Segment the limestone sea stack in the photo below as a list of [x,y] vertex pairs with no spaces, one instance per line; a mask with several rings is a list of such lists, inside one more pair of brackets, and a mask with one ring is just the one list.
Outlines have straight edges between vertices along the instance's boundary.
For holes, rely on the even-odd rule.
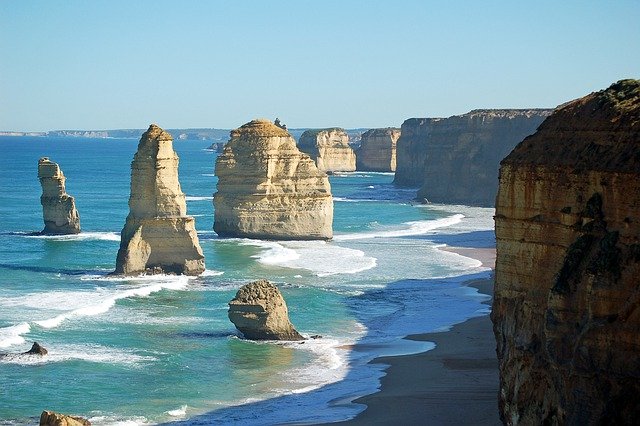
[[466,114],[444,118],[414,118],[405,121],[401,128],[401,135],[397,143],[397,164],[394,182],[398,186],[420,187],[417,196],[420,200],[442,203],[487,206],[494,206],[497,189],[499,162],[525,137],[534,133],[539,124],[552,112],[547,109],[486,109],[472,111]]
[[41,203],[43,210],[43,216],[45,227],[41,234],[76,234],[80,232],[80,220],[78,212],[75,205],[75,199],[66,193],[65,184],[66,179],[62,171],[57,163],[50,161],[48,157],[39,158],[38,165],[38,176],[42,188]]
[[541,125],[536,133],[522,141],[501,164],[496,210],[497,253],[495,295],[492,312],[500,370],[500,411],[505,424],[591,425],[600,424],[637,424],[640,412],[640,262],[640,80],[622,80],[603,90],[561,106]]
[[214,197],[214,229],[221,237],[239,237],[286,240],[332,239],[333,203],[328,178],[324,172],[319,171],[312,159],[299,151],[292,136],[285,130],[266,120],[254,120],[231,132],[231,137],[216,162],[215,173],[218,177],[217,192]]
[[171,135],[153,123],[141,137],[138,148],[131,165],[131,190],[129,202],[130,211],[121,234],[121,242],[116,261],[116,274],[133,275],[143,273],[172,273],[190,275],[197,275],[203,272],[205,268],[203,252],[200,246],[195,228],[194,218],[186,215],[186,202],[178,178],[178,157],[173,149]]
[[391,172],[396,171],[396,145],[401,133],[400,129],[396,128],[384,128],[382,129],[371,129],[362,134],[361,145],[356,154],[356,169],[360,171]]
[[349,137],[343,128],[329,128],[327,129],[321,129],[307,130],[299,137],[298,148],[309,155],[316,163],[319,170],[327,172],[356,171],[356,156],[353,150],[349,145]]
[[297,332],[289,320],[287,306],[278,288],[267,280],[258,280],[242,286],[238,291],[234,299],[229,302],[229,318],[240,332],[248,339],[255,340],[305,340],[302,336]]

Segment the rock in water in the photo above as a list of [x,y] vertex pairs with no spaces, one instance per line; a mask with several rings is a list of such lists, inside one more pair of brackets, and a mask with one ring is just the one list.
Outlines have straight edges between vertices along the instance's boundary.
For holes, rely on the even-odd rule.
[[38,175],[42,188],[41,202],[43,210],[43,216],[45,227],[41,234],[76,234],[80,232],[80,221],[78,211],[76,210],[74,197],[67,194],[65,188],[65,182],[66,178],[57,163],[50,161],[48,157],[39,158],[38,165]]
[[39,425],[42,426],[91,426],[91,424],[88,420],[81,417],[71,416],[66,415],[46,410],[41,413]]
[[496,209],[497,258],[495,295],[492,312],[500,369],[500,408],[503,421],[508,424],[565,424],[569,425],[614,424],[636,424],[640,418],[640,198],[640,80],[623,80],[604,90],[560,106],[539,128],[537,132],[520,143],[502,163]]
[[356,169],[361,171],[392,172],[396,170],[396,143],[401,134],[400,129],[394,128],[384,128],[382,129],[372,129],[362,134],[361,145],[356,154]]
[[343,128],[330,128],[324,129],[307,130],[300,136],[298,148],[309,155],[316,163],[319,170],[327,172],[352,171],[356,171],[356,156],[353,150],[349,145],[349,137]]
[[37,342],[34,342],[31,349],[23,354],[26,355],[39,355],[43,356],[48,354],[48,351]]
[[229,302],[229,318],[240,332],[248,339],[255,340],[305,340],[295,329],[289,319],[286,303],[277,287],[266,280],[259,280],[245,285],[239,289],[234,299]]
[[298,150],[295,141],[287,131],[266,120],[254,120],[231,132],[231,139],[226,145],[223,153],[217,158],[215,172],[219,180],[213,203],[215,212],[214,229],[221,237],[241,237],[271,239],[330,239],[332,235],[333,203],[328,179],[325,173],[319,171],[312,159]]
[[117,257],[115,273],[129,275],[147,272],[154,273],[159,272],[192,275],[197,275],[203,272],[205,268],[203,253],[199,243],[195,228],[194,218],[186,215],[186,201],[178,180],[178,157],[172,147],[172,136],[153,123],[142,136],[131,166],[131,192],[129,202],[130,211],[121,234],[121,242]]
[[498,182],[499,163],[523,138],[534,133],[539,124],[552,112],[546,109],[501,110],[473,110],[466,114],[444,118],[414,118],[406,120],[402,125],[400,138],[397,143],[397,164],[394,182],[398,186],[421,187],[417,194],[418,198],[440,203],[494,206]]

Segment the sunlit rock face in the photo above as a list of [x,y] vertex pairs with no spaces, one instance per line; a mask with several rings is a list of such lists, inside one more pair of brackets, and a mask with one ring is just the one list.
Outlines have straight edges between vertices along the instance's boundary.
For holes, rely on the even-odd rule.
[[539,124],[550,114],[551,110],[530,109],[522,110],[487,110],[473,110],[466,114],[444,118],[415,118],[407,120],[402,125],[400,138],[397,143],[397,163],[394,183],[400,186],[419,187],[417,198],[429,202],[486,206],[494,206],[498,182],[499,162],[525,137],[534,133]]
[[38,165],[38,177],[42,188],[41,203],[43,210],[44,229],[41,234],[76,234],[80,232],[80,220],[78,212],[75,205],[75,199],[66,193],[65,184],[66,179],[62,171],[57,163],[50,161],[48,157],[39,158]]
[[501,164],[499,189],[496,205],[497,254],[495,295],[492,312],[500,369],[500,408],[503,421],[508,424],[636,424],[640,416],[640,181],[640,80],[623,80],[604,90],[560,106],[539,128],[537,132],[520,143]]
[[194,218],[186,215],[186,202],[178,178],[178,157],[173,148],[171,135],[156,125],[151,125],[141,138],[131,166],[131,192],[129,202],[130,211],[121,234],[121,242],[116,261],[116,274],[131,275],[145,273],[172,273],[190,275],[198,275],[205,270],[204,258],[195,228]]
[[217,192],[214,197],[214,229],[221,237],[239,237],[284,240],[332,239],[333,204],[329,182],[325,173],[318,170],[313,160],[307,155],[299,151],[293,138],[287,131],[266,120],[254,120],[232,131],[230,140],[225,146],[223,153],[217,158],[215,172],[218,178]]
[[335,172],[356,171],[356,156],[353,150],[349,145],[349,137],[343,128],[330,128],[328,129],[319,129],[307,130],[301,135],[298,143],[298,147],[301,151],[306,153],[315,161],[317,166],[320,171],[329,172]]
[[400,129],[394,128],[384,128],[382,129],[371,129],[362,134],[361,145],[356,154],[356,169],[360,171],[392,172],[396,170],[396,143],[400,136]]

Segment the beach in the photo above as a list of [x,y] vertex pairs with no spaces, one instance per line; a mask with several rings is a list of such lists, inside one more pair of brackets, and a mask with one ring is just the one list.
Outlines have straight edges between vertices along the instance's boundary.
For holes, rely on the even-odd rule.
[[[389,365],[381,381],[381,389],[377,393],[356,399],[355,403],[363,404],[368,407],[354,419],[339,423],[351,425],[394,424],[461,425],[501,425],[498,413],[498,364],[495,352],[495,341],[489,314],[471,319],[454,326],[446,332],[420,334],[407,336],[410,340],[435,342],[437,348],[418,354],[377,358],[371,362]],[[485,266],[493,267],[495,263],[495,249],[446,248],[445,249],[481,260]],[[493,279],[472,281],[467,284],[482,293],[493,296]]]

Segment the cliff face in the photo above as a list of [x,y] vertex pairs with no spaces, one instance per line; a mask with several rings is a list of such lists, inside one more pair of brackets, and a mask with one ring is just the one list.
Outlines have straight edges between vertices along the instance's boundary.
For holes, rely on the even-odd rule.
[[365,171],[392,172],[396,170],[396,145],[397,141],[400,136],[400,129],[394,128],[387,128],[383,129],[372,129],[362,134],[361,145],[356,154],[356,169]]
[[492,315],[501,375],[500,404],[502,419],[509,424],[634,424],[640,416],[640,239],[640,80],[624,80],[601,91],[561,106],[542,124],[537,132],[520,143],[502,163],[496,209],[497,258],[495,295]]
[[298,147],[301,151],[306,153],[315,161],[317,166],[320,171],[356,171],[356,156],[353,150],[349,145],[349,137],[343,129],[337,128],[330,128],[332,129],[308,130],[301,135],[298,143]]
[[312,159],[298,150],[295,141],[287,131],[266,120],[254,120],[231,132],[231,139],[225,146],[223,153],[217,158],[215,172],[218,177],[218,191],[214,197],[214,229],[220,236],[277,239],[330,239],[332,235],[333,203],[328,178],[324,172],[319,171]]
[[131,192],[129,202],[130,211],[121,234],[121,242],[116,261],[116,273],[129,275],[145,272],[164,272],[191,275],[198,275],[205,270],[204,259],[195,228],[194,218],[186,215],[186,202],[178,180],[178,157],[173,149],[171,135],[155,125],[151,125],[141,138],[131,166]]
[[38,176],[42,188],[41,203],[43,210],[43,216],[45,227],[41,234],[75,234],[80,232],[80,221],[74,198],[66,193],[65,184],[66,178],[57,163],[50,161],[48,157],[39,158],[38,165]]
[[401,136],[397,144],[397,163],[395,183],[401,186],[421,186],[417,198],[435,202],[467,204],[493,207],[497,190],[499,162],[525,137],[533,133],[540,123],[550,114],[552,110],[529,109],[531,110],[475,110],[463,115],[455,116],[444,119],[409,119],[403,123]]

